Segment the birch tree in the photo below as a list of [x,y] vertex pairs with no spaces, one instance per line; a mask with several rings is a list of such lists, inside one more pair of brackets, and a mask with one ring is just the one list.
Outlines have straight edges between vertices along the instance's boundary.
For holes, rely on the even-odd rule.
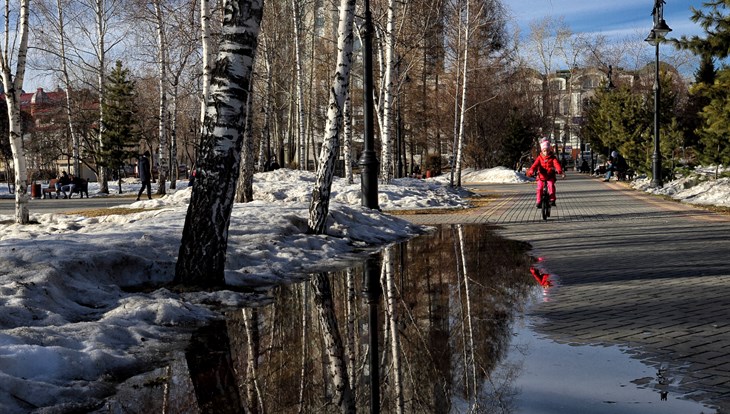
[[[105,128],[103,123],[104,117],[104,105],[106,86],[106,73],[108,46],[106,42],[109,29],[108,20],[116,2],[115,0],[93,0],[92,6],[95,17],[96,38],[95,51],[97,62],[97,92],[99,99],[99,130],[98,135],[99,149],[99,153],[103,154],[105,150],[104,141]],[[97,166],[97,178],[100,193],[109,193],[107,173],[108,173],[106,166],[102,164]]]
[[239,168],[244,129],[246,124],[246,109],[263,8],[263,0],[225,0],[223,7],[223,21],[221,41],[215,64],[211,72],[210,96],[208,100],[197,164],[197,174],[186,216],[176,269],[175,282],[190,286],[211,287],[225,284],[224,271],[230,220]]
[[396,4],[396,0],[388,0],[388,8],[386,30],[384,37],[385,48],[383,98],[383,109],[381,129],[381,177],[384,183],[389,183],[393,176],[393,159],[392,155],[393,151],[393,115],[395,60],[395,34]]
[[43,33],[37,34],[42,45],[41,50],[53,60],[46,70],[56,71],[66,92],[65,97],[64,107],[71,144],[71,155],[73,162],[72,174],[80,177],[80,140],[73,117],[71,94],[73,90],[69,65],[69,57],[67,53],[67,35],[68,23],[64,11],[71,8],[70,0],[57,0],[53,1],[36,3],[35,9],[42,20]]
[[350,92],[348,91],[344,104],[343,115],[343,123],[344,121],[343,132],[344,139],[343,146],[343,152],[345,175],[348,184],[354,184],[353,170],[352,167],[353,162],[352,149],[352,139],[353,135],[352,120],[352,101]]
[[[29,224],[28,196],[27,191],[27,168],[21,126],[21,98],[27,56],[28,36],[29,0],[20,0],[18,16],[12,15],[10,0],[5,0],[4,19],[4,40],[0,52],[0,62],[5,99],[8,111],[9,137],[15,174],[15,222],[19,224]],[[12,31],[11,26],[17,30]]]
[[158,154],[159,160],[158,195],[162,195],[166,194],[166,180],[169,173],[169,157],[170,153],[169,149],[167,128],[169,115],[167,104],[167,91],[168,79],[167,75],[168,63],[167,59],[168,51],[162,6],[161,4],[162,0],[154,0],[153,3],[157,37],[158,57],[157,62],[158,66],[159,116],[158,124],[159,142],[159,149]]
[[338,38],[338,53],[336,67],[327,115],[324,138],[320,156],[321,162],[318,168],[315,184],[309,209],[308,229],[310,233],[321,234],[326,233],[326,221],[328,213],[331,189],[339,148],[339,140],[342,122],[342,110],[349,86],[351,62],[354,37],[353,30],[353,25],[355,4],[355,0],[341,0],[339,15]]
[[303,91],[304,74],[302,60],[301,39],[302,35],[301,24],[301,7],[300,0],[292,0],[294,36],[296,92],[297,118],[296,126],[297,128],[297,151],[298,167],[301,171],[307,168],[307,161],[305,157],[305,146],[306,142],[305,129],[305,105]]
[[337,326],[331,288],[327,274],[319,274],[312,277],[311,284],[313,288],[315,305],[318,315],[324,343],[323,349],[327,351],[330,375],[333,385],[333,398],[341,413],[355,413],[355,401],[348,377],[343,342]]
[[[239,178],[236,191],[235,202],[240,203],[245,203],[253,201],[254,144],[253,139],[252,104],[252,90],[250,88],[246,108],[246,122],[243,141],[241,157],[241,161],[239,165]],[[249,87],[252,88],[252,82]]]
[[394,246],[389,246],[384,250],[383,255],[382,276],[385,294],[385,306],[386,318],[390,333],[390,349],[391,353],[393,386],[397,408],[395,413],[402,414],[404,411],[405,402],[404,399],[404,392],[401,363],[399,326],[397,310],[398,298],[396,290],[395,273],[394,269],[395,257]]
[[466,0],[465,13],[464,39],[463,68],[461,75],[462,84],[461,89],[461,100],[458,113],[458,133],[455,140],[455,144],[451,178],[451,187],[455,185],[460,187],[461,183],[461,160],[463,156],[464,134],[464,126],[465,122],[468,64],[469,41],[471,36],[470,13],[470,1]]
[[210,20],[210,0],[200,0],[200,13],[201,35],[202,62],[201,97],[201,104],[200,123],[201,127],[204,125],[207,102],[210,95],[211,67],[211,57],[212,53],[211,49]]

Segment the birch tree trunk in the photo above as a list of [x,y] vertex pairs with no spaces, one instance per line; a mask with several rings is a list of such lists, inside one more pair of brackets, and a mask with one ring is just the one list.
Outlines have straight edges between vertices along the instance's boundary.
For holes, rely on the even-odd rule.
[[201,108],[200,119],[201,129],[205,121],[205,116],[208,100],[210,95],[211,65],[210,27],[210,7],[209,0],[200,0],[200,12],[201,34],[202,62],[202,87]]
[[355,376],[355,369],[357,357],[357,345],[355,331],[356,333],[356,305],[357,295],[355,285],[353,268],[348,268],[346,272],[346,286],[347,292],[345,304],[346,308],[346,320],[347,318],[346,333],[347,370],[351,383],[352,389],[357,389],[357,380]]
[[258,165],[258,171],[265,171],[265,166],[271,164],[271,148],[270,125],[270,117],[272,97],[272,87],[273,77],[271,65],[271,55],[267,48],[268,45],[265,34],[262,38],[264,63],[266,76],[266,89],[263,106],[263,124],[261,134],[260,147]]
[[210,287],[224,285],[224,270],[230,219],[239,171],[240,156],[246,119],[245,111],[263,9],[263,0],[225,0],[221,42],[211,80],[211,86],[198,158],[196,184],[193,188],[184,226],[176,268],[175,282],[191,286]]
[[246,109],[246,124],[244,134],[244,140],[242,148],[242,161],[239,167],[239,179],[237,185],[235,200],[236,203],[245,203],[253,201],[253,186],[254,152],[253,133],[252,110],[252,84],[251,82]]
[[171,98],[171,108],[168,114],[170,122],[170,138],[169,142],[170,154],[170,189],[176,189],[176,182],[179,177],[179,166],[177,160],[177,125],[178,103],[178,85],[177,81],[178,77],[176,77],[172,85]]
[[326,230],[326,223],[329,207],[331,189],[339,148],[339,137],[342,121],[342,110],[349,86],[350,74],[354,36],[353,27],[355,0],[341,0],[338,31],[338,53],[335,73],[330,98],[325,129],[325,135],[322,146],[320,159],[322,160],[318,169],[309,210],[308,231],[317,234],[324,234]]
[[301,349],[300,372],[300,381],[298,407],[299,405],[298,413],[305,413],[305,393],[307,374],[307,360],[309,356],[309,348],[307,339],[308,327],[308,314],[306,310],[308,307],[308,288],[307,284],[301,284],[299,288],[301,292],[301,318],[302,316],[301,324],[302,328],[301,335]]
[[297,148],[298,170],[306,170],[307,166],[307,162],[305,158],[306,147],[305,124],[305,105],[303,93],[303,72],[301,42],[301,13],[299,0],[293,0],[294,39],[295,53],[296,85],[297,121]]
[[[461,264],[461,272],[463,277],[464,289],[464,299],[466,303],[467,314],[466,315],[467,331],[466,336],[468,343],[466,355],[468,360],[465,360],[465,372],[471,367],[471,377],[466,380],[467,389],[471,388],[472,396],[472,412],[479,412],[478,407],[478,379],[476,369],[475,347],[474,340],[474,332],[472,320],[470,285],[470,281],[466,261],[466,256],[464,240],[463,225],[457,225],[457,229],[459,250],[459,260],[456,262]],[[471,384],[468,383],[471,379]],[[467,396],[469,395],[467,390]]]
[[353,161],[352,152],[352,139],[353,135],[352,120],[352,111],[351,109],[352,105],[350,92],[348,90],[344,104],[343,117],[343,134],[344,138],[343,143],[343,152],[345,175],[348,184],[353,184],[354,181],[352,165]]
[[167,66],[168,68],[167,55],[168,51],[167,46],[165,30],[160,0],[154,0],[155,15],[157,28],[158,58],[158,65],[159,111],[159,120],[158,124],[159,140],[159,145],[158,158],[159,156],[158,186],[157,195],[166,195],[166,182],[169,171],[169,158],[170,154],[168,142],[167,125],[168,121],[167,98]]
[[252,414],[265,413],[265,407],[258,379],[258,365],[260,354],[260,336],[258,318],[258,311],[255,308],[251,309],[242,309],[246,333],[246,342],[248,354],[246,378],[246,383],[247,399],[249,403],[249,409]]
[[389,246],[383,253],[384,257],[383,262],[384,275],[386,291],[385,292],[385,305],[386,315],[390,332],[390,344],[392,367],[393,389],[395,393],[397,408],[396,413],[403,414],[405,405],[403,391],[402,375],[397,315],[397,295],[394,278],[394,246]]
[[[0,64],[2,72],[2,80],[8,112],[9,136],[15,174],[15,223],[20,224],[26,224],[30,223],[28,206],[29,198],[27,192],[27,168],[22,135],[20,101],[23,85],[28,45],[29,5],[29,0],[20,0],[19,16],[10,16],[10,0],[6,0],[5,9],[5,24],[4,39],[0,56]],[[17,37],[18,41],[17,50],[17,58],[14,75],[11,68],[13,57],[16,51],[10,44]],[[17,28],[18,32],[11,34],[9,20],[18,18]]]
[[452,178],[451,186],[455,185],[453,179],[456,179],[456,187],[461,187],[461,166],[463,154],[463,149],[465,122],[468,70],[468,53],[471,27],[470,22],[470,1],[466,0],[466,4],[464,36],[463,70],[462,77],[461,100],[459,114],[459,129],[456,148],[455,149],[456,154],[454,158],[452,167],[454,172]]
[[328,358],[330,374],[333,386],[333,400],[342,413],[355,413],[355,403],[353,393],[349,382],[345,360],[343,343],[337,326],[330,284],[326,274],[319,274],[312,277],[311,285],[313,286],[315,307],[317,308],[324,343],[323,348],[326,352]]
[[65,108],[69,132],[72,142],[73,174],[80,178],[80,165],[79,138],[73,120],[71,101],[71,85],[66,52],[66,45],[65,20],[63,10],[65,6],[62,4],[62,0],[56,0],[57,11],[58,29],[61,66],[61,73],[66,91]]
[[392,180],[393,174],[393,145],[392,141],[393,119],[394,84],[393,80],[395,63],[395,14],[396,0],[388,0],[387,26],[385,36],[385,66],[383,94],[383,119],[381,127],[381,143],[382,147],[381,164],[381,174],[383,182],[387,184]]
[[[94,4],[96,19],[97,41],[96,47],[97,47],[98,70],[97,79],[97,91],[99,99],[99,130],[98,134],[99,146],[99,151],[102,155],[105,151],[104,138],[105,133],[104,118],[105,96],[105,79],[106,57],[105,34],[106,34],[105,7],[105,0],[95,0]],[[109,192],[108,186],[107,169],[104,165],[97,165],[97,176],[99,187],[99,193],[108,194]]]

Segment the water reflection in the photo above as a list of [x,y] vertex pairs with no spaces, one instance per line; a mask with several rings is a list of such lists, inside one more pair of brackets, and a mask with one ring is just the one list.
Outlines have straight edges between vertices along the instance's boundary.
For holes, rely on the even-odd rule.
[[507,349],[514,308],[522,304],[534,282],[529,277],[529,262],[523,244],[501,240],[483,228],[455,226],[440,229],[428,237],[420,237],[404,244],[391,246],[361,268],[339,273],[313,275],[309,283],[277,288],[274,305],[258,309],[256,319],[251,321],[257,330],[243,328],[246,311],[231,316],[229,323],[233,358],[239,376],[256,372],[255,378],[246,380],[245,394],[242,398],[247,411],[254,412],[417,412],[444,413],[469,410],[487,412],[494,406],[508,412],[511,405],[511,373],[496,375],[494,368]]
[[[525,244],[501,239],[482,226],[454,226],[439,227],[434,233],[388,248],[359,267],[336,273],[313,275],[308,282],[276,287],[272,304],[230,313],[227,321],[198,331],[183,357],[158,375],[166,380],[162,402],[150,401],[146,406],[163,407],[162,412],[237,413],[352,413],[356,412],[411,413],[518,413],[558,403],[557,413],[587,412],[564,404],[566,393],[574,384],[546,379],[564,375],[559,356],[574,361],[574,346],[540,343],[530,331],[520,330],[517,321],[537,293],[550,289],[551,278],[533,264]],[[533,353],[537,361],[530,362],[530,347],[548,351],[564,346],[547,360]],[[562,388],[562,392],[545,393],[544,381]],[[197,398],[197,407],[190,409],[190,394]],[[176,407],[174,395],[184,402]],[[597,373],[585,367],[588,377]],[[657,375],[658,384],[665,382]]]

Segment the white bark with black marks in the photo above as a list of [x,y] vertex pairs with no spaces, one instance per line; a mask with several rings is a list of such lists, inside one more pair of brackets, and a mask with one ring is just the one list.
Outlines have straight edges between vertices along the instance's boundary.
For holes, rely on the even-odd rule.
[[349,86],[350,74],[354,36],[353,31],[353,25],[355,4],[355,0],[341,0],[338,33],[338,52],[336,69],[328,108],[325,132],[320,158],[321,162],[318,169],[309,210],[308,231],[319,235],[326,233],[326,223],[329,207],[331,189],[339,148],[339,138],[342,122],[342,111]]
[[[10,16],[10,1],[6,0],[4,12],[5,22],[4,41],[0,51],[0,68],[6,103],[8,110],[9,136],[15,174],[15,222],[19,224],[26,224],[30,223],[28,206],[29,198],[27,191],[27,167],[23,143],[21,120],[21,99],[28,47],[29,0],[20,0],[19,16]],[[11,66],[14,53],[17,53],[17,58],[14,75]],[[7,21],[17,19],[17,25],[10,25]],[[17,49],[9,45],[14,41],[18,41]],[[17,28],[17,32],[11,33],[10,26]]]
[[218,287],[225,283],[224,272],[230,219],[239,172],[239,167],[244,130],[246,123],[246,106],[263,10],[263,0],[225,0],[224,5],[224,15],[220,46],[212,76],[210,92],[197,162],[197,174],[186,217],[176,268],[175,282],[189,286],[206,287]]
[[315,307],[318,313],[323,342],[323,349],[326,353],[329,371],[332,384],[333,400],[342,413],[355,413],[355,401],[348,376],[342,340],[338,328],[329,280],[326,274],[313,275],[311,282],[314,292]]

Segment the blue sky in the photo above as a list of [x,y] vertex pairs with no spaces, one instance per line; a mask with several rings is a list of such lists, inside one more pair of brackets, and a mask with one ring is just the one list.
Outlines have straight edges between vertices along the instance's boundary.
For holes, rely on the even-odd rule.
[[[527,34],[529,22],[548,16],[558,17],[563,16],[566,22],[573,32],[599,32],[610,38],[615,37],[622,38],[626,36],[633,36],[640,32],[645,37],[653,26],[651,13],[654,5],[654,0],[611,0],[607,1],[587,0],[506,0],[504,4],[510,9],[513,17],[521,29],[523,35]],[[664,19],[673,30],[668,37],[678,37],[682,35],[699,35],[703,33],[699,26],[690,20],[691,12],[690,7],[702,8],[703,0],[666,0],[664,8]]]

